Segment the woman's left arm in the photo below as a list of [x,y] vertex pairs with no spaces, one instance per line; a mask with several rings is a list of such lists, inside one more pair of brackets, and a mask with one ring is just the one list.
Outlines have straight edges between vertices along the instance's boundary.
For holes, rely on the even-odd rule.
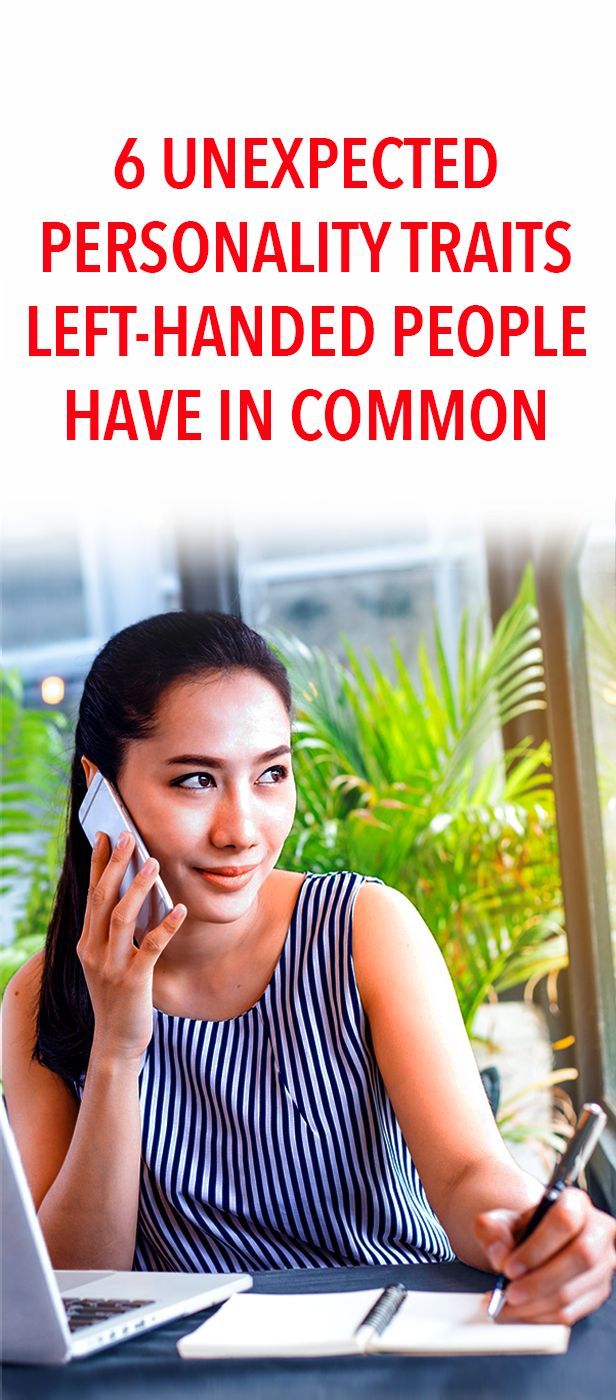
[[354,914],[353,957],[359,993],[369,1022],[378,1065],[398,1120],[431,1205],[446,1230],[457,1256],[472,1266],[500,1271],[517,1280],[508,1289],[503,1318],[573,1322],[600,1305],[609,1295],[616,1259],[616,1222],[592,1206],[586,1194],[574,1189],[565,1191],[526,1244],[515,1250],[515,1236],[543,1193],[540,1183],[517,1167],[503,1143],[487,1100],[447,969],[434,939],[416,910],[400,893],[387,887],[367,884],[358,893]]

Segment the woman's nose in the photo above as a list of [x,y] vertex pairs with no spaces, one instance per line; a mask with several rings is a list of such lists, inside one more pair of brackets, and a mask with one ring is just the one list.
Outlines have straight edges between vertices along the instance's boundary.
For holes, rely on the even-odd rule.
[[242,850],[257,844],[258,833],[250,795],[238,792],[225,794],[217,804],[210,835],[213,844],[218,847],[232,846]]

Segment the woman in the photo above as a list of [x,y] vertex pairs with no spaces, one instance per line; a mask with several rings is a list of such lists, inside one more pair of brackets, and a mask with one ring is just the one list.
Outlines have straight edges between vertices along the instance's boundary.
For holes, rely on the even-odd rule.
[[[172,613],[128,627],[102,648],[85,683],[76,734],[66,854],[46,948],[15,976],[4,999],[4,1074],[8,1108],[53,1262],[58,1268],[250,1269],[460,1258],[480,1268],[504,1269],[512,1280],[503,1318],[573,1322],[607,1298],[615,1262],[615,1223],[575,1190],[566,1191],[525,1246],[514,1249],[514,1233],[541,1195],[540,1185],[513,1165],[493,1121],[441,956],[415,909],[396,891],[349,873],[306,877],[274,868],[295,814],[290,756],[290,692],[284,669],[259,636],[231,616]],[[92,855],[76,816],[87,786],[99,769],[119,791],[152,857],[121,899],[118,892],[132,852],[132,837],[113,851],[100,834]],[[171,915],[135,943],[135,917],[159,871],[175,903]]]

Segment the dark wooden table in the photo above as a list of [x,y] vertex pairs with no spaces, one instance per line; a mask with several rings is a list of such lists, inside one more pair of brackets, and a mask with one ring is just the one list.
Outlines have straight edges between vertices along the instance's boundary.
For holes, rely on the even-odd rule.
[[[358,1357],[347,1358],[253,1361],[181,1361],[176,1350],[177,1339],[203,1322],[207,1312],[179,1321],[84,1360],[60,1368],[4,1366],[2,1375],[4,1400],[136,1400],[181,1400],[199,1396],[203,1400],[329,1400],[381,1400],[385,1397],[448,1397],[467,1397],[471,1400],[547,1400],[548,1395],[563,1400],[612,1400],[616,1392],[616,1295],[598,1313],[574,1326],[567,1355],[538,1357],[442,1358]],[[493,1278],[457,1264],[302,1270],[257,1274],[254,1281],[255,1292],[297,1293],[380,1287],[399,1279],[414,1289],[485,1291]]]

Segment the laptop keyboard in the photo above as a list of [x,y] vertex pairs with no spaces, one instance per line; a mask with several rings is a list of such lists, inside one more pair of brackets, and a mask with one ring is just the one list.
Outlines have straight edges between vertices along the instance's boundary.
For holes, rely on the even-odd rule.
[[64,1298],[63,1302],[67,1317],[69,1329],[75,1331],[81,1328],[106,1321],[119,1315],[136,1309],[142,1306],[150,1304],[155,1300],[87,1298]]

